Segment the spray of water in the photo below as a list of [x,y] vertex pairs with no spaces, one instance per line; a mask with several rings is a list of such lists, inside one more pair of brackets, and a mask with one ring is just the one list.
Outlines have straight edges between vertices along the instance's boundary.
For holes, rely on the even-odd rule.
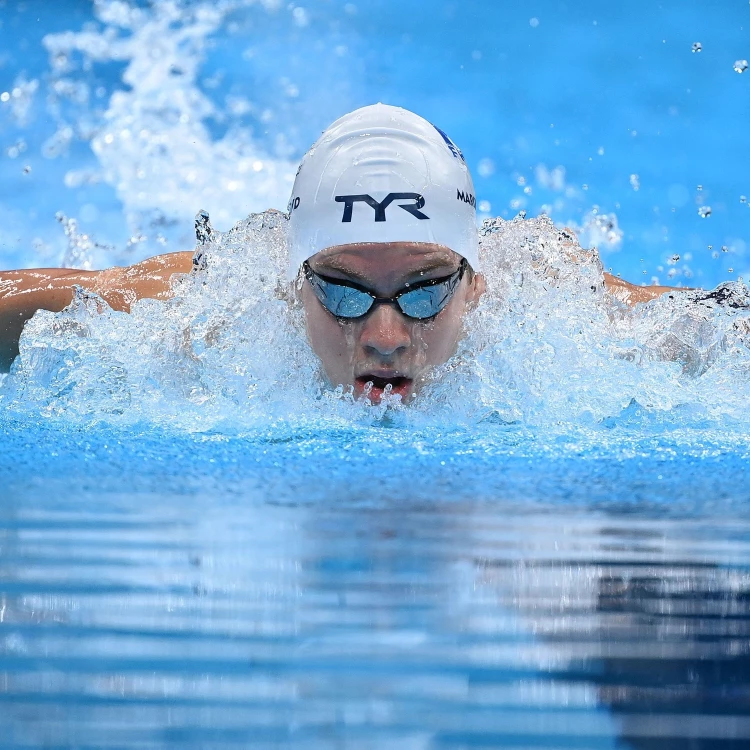
[[[76,139],[88,143],[96,159],[96,167],[69,170],[64,181],[70,189],[103,182],[115,189],[132,238],[130,246],[138,244],[141,255],[163,250],[168,237],[173,244],[185,238],[180,229],[186,226],[198,206],[206,206],[218,226],[229,226],[252,209],[286,205],[297,165],[261,146],[248,127],[242,127],[241,110],[232,118],[230,106],[220,110],[205,93],[202,68],[207,48],[230,14],[240,6],[254,5],[253,0],[240,0],[213,4],[169,1],[144,5],[116,0],[101,0],[93,5],[97,24],[80,31],[46,35],[44,42],[51,64],[50,112],[59,125],[43,148],[45,155],[52,158],[65,152]],[[91,80],[91,72],[113,64],[125,67],[114,88]],[[218,137],[211,124],[221,123],[222,137]]]
[[748,422],[744,405],[750,395],[750,313],[742,306],[749,295],[741,283],[726,285],[723,302],[702,300],[697,292],[678,292],[632,310],[607,293],[598,254],[583,250],[572,235],[555,227],[549,219],[488,220],[482,229],[481,254],[489,291],[467,319],[465,336],[455,357],[437,371],[414,405],[406,408],[394,397],[375,407],[327,384],[305,337],[303,316],[292,289],[282,283],[286,254],[286,215],[274,210],[249,217],[224,234],[214,231],[205,212],[198,215],[194,272],[174,278],[172,300],[139,300],[128,314],[112,311],[103,300],[81,288],[63,313],[39,312],[26,327],[17,360],[1,391],[5,408],[77,421],[154,422],[188,429],[239,428],[282,421],[304,424],[321,420],[409,424],[512,423],[554,430],[566,425],[613,425],[667,415],[677,424]]

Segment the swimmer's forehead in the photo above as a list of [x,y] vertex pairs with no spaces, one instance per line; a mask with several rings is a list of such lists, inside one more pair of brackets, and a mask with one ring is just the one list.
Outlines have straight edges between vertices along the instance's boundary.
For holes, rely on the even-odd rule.
[[320,251],[310,259],[311,267],[320,273],[330,272],[334,275],[342,275],[364,281],[372,281],[386,276],[392,278],[420,276],[428,274],[440,275],[454,271],[460,262],[460,256],[449,248],[441,245],[425,243],[358,243],[337,246]]

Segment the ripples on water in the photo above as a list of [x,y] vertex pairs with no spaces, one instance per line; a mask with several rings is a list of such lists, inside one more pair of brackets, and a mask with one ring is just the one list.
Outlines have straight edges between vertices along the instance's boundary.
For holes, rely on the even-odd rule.
[[719,456],[692,471],[674,455],[511,457],[513,443],[489,428],[473,439],[501,449],[491,462],[465,456],[469,436],[431,437],[436,449],[415,453],[417,436],[390,429],[313,434],[282,440],[104,430],[59,432],[20,427],[10,435],[10,448],[38,438],[36,474],[4,471],[5,497],[0,518],[0,732],[5,746],[98,747],[576,747],[745,747],[750,738],[748,672],[750,564],[746,458]]

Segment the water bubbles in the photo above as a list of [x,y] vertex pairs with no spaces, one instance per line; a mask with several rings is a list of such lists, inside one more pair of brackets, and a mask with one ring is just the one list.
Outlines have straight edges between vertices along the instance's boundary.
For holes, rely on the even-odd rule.
[[478,210],[483,213],[491,213],[491,203],[486,200],[481,200],[478,204]]
[[557,166],[550,170],[543,164],[539,164],[536,168],[535,172],[537,181],[541,187],[557,192],[565,191],[566,185],[565,178],[566,172],[564,166]]
[[731,274],[735,271],[734,270],[732,267],[729,267],[727,270],[728,273]]
[[634,191],[638,191],[640,188],[640,182],[638,174],[631,174],[629,180],[630,184]]
[[733,68],[738,74],[742,74],[746,70],[748,69],[749,65],[747,59],[743,59],[735,61]]
[[32,170],[31,166],[29,165],[25,165],[22,170],[23,174],[26,175],[30,174]]
[[44,142],[42,146],[42,153],[45,158],[53,159],[66,154],[74,136],[73,128],[64,124],[59,127],[57,131]]
[[676,254],[674,254],[668,259],[667,263],[670,265],[674,265],[680,261],[680,255]]
[[478,174],[482,177],[488,177],[495,173],[495,164],[493,160],[485,157],[479,161],[477,169]]
[[0,94],[0,102],[7,103],[10,99],[10,92],[6,91],[1,93]]
[[718,259],[720,256],[718,252],[717,251],[713,251],[715,252],[712,252],[712,256],[710,256],[714,259]]
[[210,218],[208,212],[204,210],[201,210],[196,214],[194,223],[196,240],[197,244],[201,246],[213,242],[215,235],[215,231],[210,222]]
[[298,27],[303,28],[309,24],[309,15],[305,8],[301,6],[293,7],[292,13],[292,17],[294,22]]
[[739,200],[741,204],[743,204],[747,202],[747,198],[745,195],[741,195]]
[[722,252],[726,253],[729,252],[729,247],[725,245],[724,244],[721,248]]
[[574,226],[579,235],[581,241],[584,246],[597,247],[606,250],[615,250],[619,247],[623,237],[623,231],[619,228],[616,214],[607,212],[601,213],[598,206],[594,206],[584,215],[581,226]]
[[701,218],[707,218],[711,215],[712,211],[711,206],[700,206],[698,209],[698,213]]
[[702,50],[702,43],[700,42],[694,42],[692,45],[692,52],[695,53],[700,53]]
[[516,218],[521,219],[525,219],[527,215],[527,214],[526,210],[523,210],[523,209],[519,211],[516,217]]
[[699,193],[700,192],[704,189],[703,188],[702,184],[698,184],[696,187],[696,189]]
[[533,28],[537,28],[539,25],[539,19],[535,17],[532,17],[529,21],[529,25]]
[[72,268],[90,270],[93,266],[93,250],[98,249],[110,249],[93,240],[88,234],[79,233],[76,219],[67,217],[63,212],[57,212],[55,218],[62,224],[68,243],[63,259],[60,265],[64,268]]

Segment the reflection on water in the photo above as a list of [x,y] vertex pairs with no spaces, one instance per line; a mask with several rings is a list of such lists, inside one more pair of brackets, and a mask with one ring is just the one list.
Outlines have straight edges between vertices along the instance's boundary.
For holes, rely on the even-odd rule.
[[186,746],[706,748],[743,747],[749,742],[750,524],[731,519],[648,519],[627,513],[540,509],[501,502],[415,502],[383,498],[355,506],[336,499],[311,506],[255,501],[238,495],[121,495],[89,491],[78,506],[49,494],[13,495],[2,508],[0,537],[0,731],[4,746]]

